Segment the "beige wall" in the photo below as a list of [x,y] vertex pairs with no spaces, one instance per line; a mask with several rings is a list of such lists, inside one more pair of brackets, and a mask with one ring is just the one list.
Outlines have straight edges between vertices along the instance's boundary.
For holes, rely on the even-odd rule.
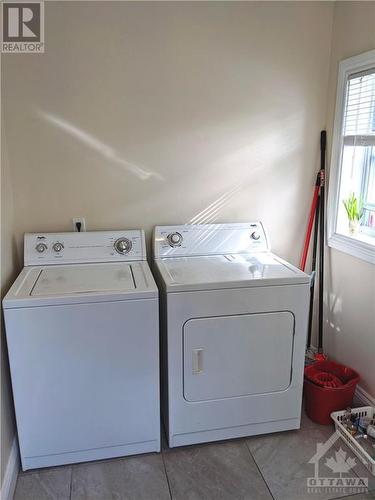
[[[12,174],[14,218],[11,222],[11,189],[4,187],[6,210],[4,252],[5,284],[18,268],[13,242],[14,226],[18,253],[22,257],[22,236],[25,231],[70,231],[72,216],[85,216],[88,229],[143,227],[149,231],[155,224],[188,222],[201,213],[200,222],[239,221],[261,218],[268,227],[274,251],[296,263],[300,256],[309,206],[319,158],[319,131],[325,124],[333,2],[210,2],[206,3],[192,2],[46,2],[46,53],[42,55],[3,55],[3,97],[8,156]],[[9,432],[4,431],[4,457],[9,447]],[[4,427],[10,419],[8,410],[4,407]]]
[[[326,347],[329,355],[338,361],[347,364],[357,370],[362,376],[361,386],[375,399],[375,266],[344,253],[331,249],[328,252],[327,286],[328,290],[328,304],[326,331]],[[333,33],[327,123],[329,136],[332,137],[332,132],[336,94],[338,61],[374,48],[375,48],[375,2],[335,2]]]
[[263,219],[269,229],[275,251],[297,263],[300,254],[318,156],[319,130],[325,123],[332,13],[332,3],[150,2],[51,2],[46,4],[46,53],[42,55],[8,55],[4,57],[4,92],[10,155],[15,187],[14,199],[18,246],[25,231],[70,231],[72,216],[85,216],[88,229],[140,227],[150,230],[154,224],[187,222],[218,200],[217,211],[205,213],[207,221]]
[[[0,296],[1,300],[19,269],[19,260],[17,259],[15,239],[14,218],[13,193],[9,164],[5,141],[3,136],[4,128],[2,128],[1,169],[1,265]],[[15,431],[12,400],[10,386],[8,362],[3,322],[2,316],[0,319],[0,341],[1,385],[0,389],[1,395],[1,457],[0,461],[1,467],[1,483],[2,485],[5,470]],[[5,123],[3,118],[2,122]]]

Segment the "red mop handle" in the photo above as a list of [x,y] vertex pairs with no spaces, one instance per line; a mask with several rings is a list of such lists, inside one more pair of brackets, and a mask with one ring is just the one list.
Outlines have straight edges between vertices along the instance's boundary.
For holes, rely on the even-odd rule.
[[306,262],[309,248],[312,229],[313,226],[316,209],[320,188],[321,182],[321,174],[319,171],[316,182],[314,192],[312,203],[310,211],[309,219],[306,233],[304,246],[300,264],[300,268],[303,272],[305,270]]

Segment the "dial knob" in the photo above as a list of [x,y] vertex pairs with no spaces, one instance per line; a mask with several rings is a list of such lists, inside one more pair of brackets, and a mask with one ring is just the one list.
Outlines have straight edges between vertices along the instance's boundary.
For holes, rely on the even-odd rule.
[[256,231],[254,231],[253,233],[252,231],[251,238],[254,240],[259,240],[260,238],[260,233]]
[[47,245],[44,243],[38,243],[35,248],[38,253],[43,253],[46,249],[47,251]]
[[129,239],[125,238],[120,238],[115,242],[114,246],[115,250],[120,254],[124,255],[128,253],[131,249],[132,247],[132,243]]
[[61,250],[65,247],[64,246],[62,243],[58,242],[55,242],[53,246],[53,250],[58,253],[62,251]]
[[182,244],[183,238],[181,234],[177,232],[176,232],[169,234],[167,238],[170,246],[175,247],[179,246]]

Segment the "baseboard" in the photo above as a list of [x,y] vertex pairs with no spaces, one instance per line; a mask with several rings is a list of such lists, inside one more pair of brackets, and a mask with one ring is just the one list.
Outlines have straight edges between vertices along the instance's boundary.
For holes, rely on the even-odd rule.
[[1,491],[0,496],[1,500],[12,500],[14,493],[16,485],[18,475],[20,468],[18,445],[18,441],[15,435],[13,441],[6,468],[3,480],[1,487]]
[[362,386],[357,385],[357,387],[355,393],[356,398],[362,402],[364,406],[370,406],[375,407],[375,398],[374,398],[361,387]]

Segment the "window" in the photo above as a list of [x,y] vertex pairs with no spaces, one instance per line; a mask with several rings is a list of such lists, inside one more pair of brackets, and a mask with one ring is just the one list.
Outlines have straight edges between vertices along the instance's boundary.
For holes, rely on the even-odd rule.
[[332,149],[328,204],[328,245],[368,261],[375,263],[375,49],[341,62],[339,68],[334,129]]

